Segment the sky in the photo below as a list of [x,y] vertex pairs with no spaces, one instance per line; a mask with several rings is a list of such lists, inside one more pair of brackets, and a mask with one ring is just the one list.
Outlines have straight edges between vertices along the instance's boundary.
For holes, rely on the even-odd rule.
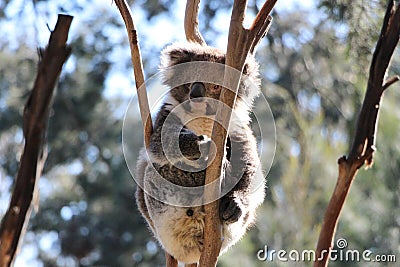
[[[58,6],[62,5],[67,14],[71,6],[68,0],[58,1],[48,1],[45,5],[38,2],[35,10],[31,1],[17,0],[13,0],[6,9],[6,13],[9,17],[13,17],[22,12],[24,19],[23,21],[15,21],[0,22],[1,30],[0,37],[9,39],[9,48],[14,49],[21,45],[22,40],[27,45],[33,47],[43,47],[47,44],[50,32],[49,31],[57,21]],[[185,41],[185,37],[183,29],[183,25],[185,5],[185,1],[176,1],[174,9],[182,12],[176,12],[170,16],[158,16],[149,22],[143,23],[139,23],[146,20],[145,14],[140,6],[133,7],[134,22],[140,27],[139,36],[143,33],[157,33],[157,42],[150,42],[145,40],[140,45],[143,54],[158,52],[167,44],[178,41]],[[133,77],[123,73],[124,67],[118,64],[119,60],[130,54],[128,45],[124,48],[115,48],[111,56],[115,63],[106,81],[106,89],[104,93],[106,97],[130,97],[135,93],[134,89]],[[110,10],[111,16],[120,17],[116,6],[109,0],[94,0],[92,5],[97,7],[83,9],[81,13],[70,12],[74,17],[70,32],[70,39],[75,38],[78,33],[90,29],[86,29],[82,20],[95,16],[103,10]],[[222,33],[214,42],[215,46],[221,49],[225,49],[227,37],[230,14],[226,12],[217,13],[217,17],[213,25],[215,29]],[[294,0],[286,0],[284,1],[278,1],[275,8],[279,12],[283,12],[299,8],[310,9],[315,7],[315,0],[298,1]],[[110,39],[118,43],[121,39],[126,38],[126,33],[122,31],[116,31],[109,27]],[[75,62],[72,56],[67,62],[63,72],[72,70]],[[255,16],[248,11],[243,25],[247,26],[250,25]],[[152,73],[157,70],[158,62],[154,62],[154,66],[150,67]],[[81,0],[76,1],[84,6],[85,1]],[[177,31],[177,25],[182,25],[180,30]],[[258,1],[258,6],[261,6],[263,1]],[[31,57],[37,57],[34,53]]]

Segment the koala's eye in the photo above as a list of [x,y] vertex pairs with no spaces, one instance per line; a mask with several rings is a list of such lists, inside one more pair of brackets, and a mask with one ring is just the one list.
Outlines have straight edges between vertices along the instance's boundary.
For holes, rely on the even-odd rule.
[[219,85],[214,85],[213,87],[214,89],[218,89],[219,87]]
[[187,216],[191,217],[192,215],[193,217],[194,211],[192,209],[188,209],[186,212]]

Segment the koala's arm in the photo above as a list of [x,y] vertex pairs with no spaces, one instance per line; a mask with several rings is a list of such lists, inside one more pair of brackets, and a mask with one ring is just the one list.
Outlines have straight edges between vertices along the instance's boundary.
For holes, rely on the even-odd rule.
[[145,199],[145,192],[143,191],[145,171],[148,164],[147,158],[145,154],[146,153],[145,149],[141,149],[139,159],[136,168],[136,176],[138,185],[137,186],[136,194],[135,194],[137,206],[139,210],[145,219],[147,221],[150,228],[153,232],[154,234],[155,230],[154,225],[149,214]]
[[257,146],[255,138],[250,129],[245,128],[245,134],[240,136],[230,135],[231,151],[231,155],[229,160],[225,160],[225,172],[223,186],[232,187],[233,183],[236,183],[230,191],[221,199],[220,206],[220,215],[222,220],[228,222],[236,222],[242,215],[247,217],[249,212],[253,212],[256,207],[261,204],[264,198],[264,177],[261,170],[260,162],[257,150]]
[[199,159],[202,154],[201,144],[205,142],[205,137],[201,135],[199,136],[192,131],[184,127],[178,117],[173,114],[171,114],[167,111],[162,109],[159,113],[155,123],[153,134],[151,135],[149,148],[150,152],[155,159],[162,162],[170,160],[174,161],[182,158],[182,155],[189,159]]

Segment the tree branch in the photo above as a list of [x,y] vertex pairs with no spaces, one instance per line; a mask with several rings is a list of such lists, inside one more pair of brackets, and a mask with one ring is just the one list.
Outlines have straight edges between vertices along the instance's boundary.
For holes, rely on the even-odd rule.
[[383,90],[385,90],[390,86],[400,80],[400,76],[396,75],[396,76],[390,78],[386,80],[384,84],[383,85]]
[[24,124],[23,128],[24,132],[25,143],[24,150],[22,155],[14,189],[9,207],[2,221],[0,229],[0,267],[12,266],[18,247],[19,242],[22,238],[29,221],[31,209],[31,204],[33,195],[36,190],[35,185],[40,177],[46,156],[45,142],[50,109],[55,85],[61,71],[63,65],[69,56],[71,51],[70,47],[66,45],[69,30],[73,17],[66,15],[58,15],[58,19],[54,30],[51,34],[48,45],[39,64],[39,67],[33,89],[25,107],[23,116]]
[[137,91],[138,95],[139,107],[144,130],[144,136],[146,148],[148,146],[150,139],[151,134],[153,130],[148,100],[146,87],[144,81],[143,66],[141,57],[140,48],[138,44],[138,38],[134,23],[133,22],[131,10],[125,0],[114,0],[124,21],[128,35],[131,52],[131,57],[134,73]]
[[[212,139],[216,146],[216,151],[215,158],[206,170],[206,177],[205,184],[209,184],[219,180],[219,183],[214,183],[214,187],[204,192],[205,207],[204,249],[201,255],[199,266],[204,267],[216,266],[218,256],[220,252],[221,244],[221,224],[219,218],[219,203],[216,201],[209,203],[211,199],[216,199],[220,192],[220,186],[222,170],[222,161],[224,156],[227,132],[231,115],[232,108],[235,102],[240,79],[240,77],[236,77],[230,68],[225,68],[224,81],[224,86],[221,92],[220,101],[230,108],[220,108],[217,112],[212,131]],[[242,72],[246,58],[251,50],[254,53],[261,37],[266,34],[270,21],[269,14],[277,0],[267,0],[263,7],[257,15],[250,29],[244,29],[243,24],[247,2],[247,0],[235,0],[232,11],[228,39],[227,51],[225,64]],[[227,88],[235,88],[234,92]],[[215,122],[221,121],[221,124]]]
[[269,28],[273,20],[271,16],[269,15],[266,19],[265,23],[263,23],[259,30],[256,34],[255,39],[251,46],[250,51],[251,54],[255,54],[255,52],[256,48],[261,40],[266,34],[269,30]]
[[187,0],[186,8],[185,13],[184,27],[187,41],[192,42],[198,43],[202,45],[206,45],[206,43],[200,32],[198,28],[199,21],[198,20],[198,15],[200,0]]
[[393,78],[384,82],[385,75],[389,66],[395,48],[399,41],[400,29],[400,4],[391,0],[388,5],[380,35],[373,56],[370,69],[368,83],[366,92],[362,107],[358,118],[357,127],[353,143],[348,158],[344,156],[338,160],[339,170],[338,180],[324,216],[323,223],[318,242],[316,255],[318,260],[314,262],[314,267],[327,266],[329,258],[329,253],[332,247],[332,243],[341,211],[348,194],[351,185],[356,175],[359,168],[365,164],[368,168],[373,162],[373,154],[375,150],[375,138],[377,130],[377,124],[383,91],[399,79]]
[[260,41],[265,35],[267,33],[272,22],[272,18],[269,14],[276,3],[276,0],[274,1],[270,1],[265,3],[259,12],[253,23],[253,24],[250,28],[250,29],[254,29],[255,37],[250,49],[250,53],[254,54],[256,48]]

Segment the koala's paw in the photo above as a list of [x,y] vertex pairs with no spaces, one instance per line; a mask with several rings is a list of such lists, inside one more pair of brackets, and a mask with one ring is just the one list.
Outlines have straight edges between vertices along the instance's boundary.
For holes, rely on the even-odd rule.
[[199,148],[201,155],[201,156],[205,161],[206,159],[207,161],[210,148],[211,142],[211,138],[205,135],[200,135],[199,137],[198,135],[198,140]]
[[239,221],[238,220],[242,214],[242,210],[240,206],[235,200],[234,198],[230,197],[223,197],[220,202],[220,216],[222,220],[223,221],[227,223],[233,223],[237,221]]

